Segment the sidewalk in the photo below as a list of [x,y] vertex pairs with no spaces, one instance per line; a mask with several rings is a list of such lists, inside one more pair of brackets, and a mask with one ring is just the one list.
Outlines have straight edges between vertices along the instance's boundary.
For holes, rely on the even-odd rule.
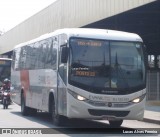
[[157,124],[159,124],[160,126],[160,101],[156,102],[147,102],[146,104],[146,108],[144,113],[144,117],[143,121],[152,123]]

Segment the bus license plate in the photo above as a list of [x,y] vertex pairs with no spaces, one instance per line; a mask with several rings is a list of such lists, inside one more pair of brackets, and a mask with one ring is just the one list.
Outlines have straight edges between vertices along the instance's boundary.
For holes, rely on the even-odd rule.
[[103,116],[102,119],[105,120],[115,120],[115,117],[109,116]]

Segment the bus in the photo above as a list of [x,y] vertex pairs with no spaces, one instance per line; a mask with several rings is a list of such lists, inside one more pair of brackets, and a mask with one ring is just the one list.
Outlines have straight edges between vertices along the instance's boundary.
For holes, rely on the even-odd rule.
[[145,47],[141,38],[141,37],[136,34],[112,30],[84,28],[68,28],[58,30],[35,39],[18,45],[14,48],[13,53],[11,79],[12,84],[14,88],[12,93],[12,100],[21,106],[21,113],[24,115],[35,113],[39,110],[51,113],[53,123],[56,125],[63,125],[65,119],[72,119],[72,118],[97,120],[101,119],[108,120],[111,126],[121,126],[124,119],[137,120],[141,120],[143,119],[146,96],[146,70]]
[[3,84],[4,79],[7,79],[5,78],[10,79],[11,75],[11,58],[0,58],[0,88]]
[[4,90],[3,92],[4,81],[6,79],[10,79],[11,75],[11,58],[0,58],[0,100],[2,100],[3,96],[3,94]]

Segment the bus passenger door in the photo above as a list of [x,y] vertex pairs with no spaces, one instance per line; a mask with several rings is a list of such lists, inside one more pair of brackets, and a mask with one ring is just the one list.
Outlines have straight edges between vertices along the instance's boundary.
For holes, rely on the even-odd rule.
[[67,106],[66,102],[67,100],[67,90],[66,86],[67,84],[67,62],[63,59],[61,58],[65,58],[65,57],[64,53],[67,48],[67,44],[64,44],[60,46],[59,51],[59,58],[58,73],[58,84],[57,95],[58,99],[57,97],[58,113],[61,115],[66,115],[67,113]]

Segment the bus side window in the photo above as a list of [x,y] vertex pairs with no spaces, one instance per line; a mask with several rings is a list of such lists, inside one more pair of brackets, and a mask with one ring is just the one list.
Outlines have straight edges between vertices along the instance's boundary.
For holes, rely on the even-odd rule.
[[67,80],[66,82],[67,78],[67,67],[66,63],[61,62],[61,58],[62,50],[63,47],[60,47],[60,52],[59,57],[60,55],[59,60],[60,58],[59,63],[60,61],[59,68],[59,73],[64,83],[66,84]]
[[11,66],[14,71],[15,69],[15,56],[16,58],[15,54],[15,50],[13,50],[12,59],[12,61]]
[[47,44],[48,48],[47,46],[47,52],[46,50],[47,54],[45,60],[45,61],[46,66],[44,67],[52,69],[56,69],[57,55],[57,50],[56,46],[57,48],[57,43],[56,43],[54,38],[48,38],[47,40]]
[[52,64],[51,62],[53,69],[55,69],[57,68],[57,59],[58,45],[58,41],[56,37],[54,37],[52,42],[52,46],[54,46],[50,49],[52,49]]
[[14,58],[15,63],[14,64],[14,68],[15,70],[19,70],[20,66],[19,68],[20,64],[20,53],[21,49],[19,48],[18,48],[14,50],[15,54],[15,60]]
[[26,65],[26,57],[27,51],[26,50],[26,46],[25,46],[21,48],[20,54],[19,67],[22,69],[24,69]]

